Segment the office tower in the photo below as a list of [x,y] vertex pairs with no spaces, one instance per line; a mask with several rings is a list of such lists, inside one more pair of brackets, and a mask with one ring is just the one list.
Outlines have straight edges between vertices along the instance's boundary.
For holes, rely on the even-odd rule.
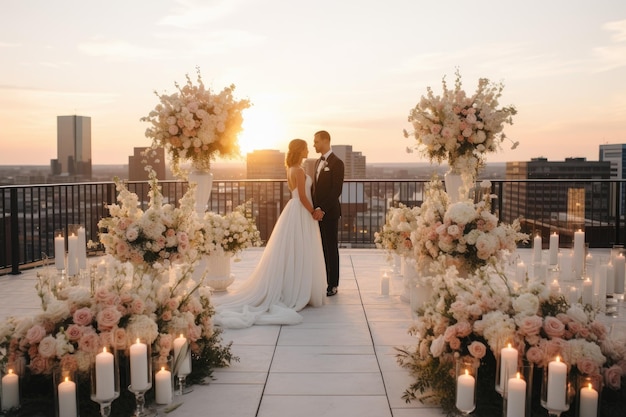
[[[599,146],[599,157],[600,161],[606,161],[610,162],[610,178],[612,179],[621,180],[626,178],[626,144],[605,144]],[[621,189],[621,201],[619,205],[619,212],[622,217],[626,213],[626,197],[624,194],[626,191],[626,185],[622,182],[620,183]]]
[[57,159],[51,161],[53,175],[61,175],[73,177],[81,177],[84,179],[90,179],[92,175],[91,142],[91,117],[73,115],[71,116],[57,116]]
[[286,178],[285,157],[285,153],[275,150],[257,150],[247,154],[247,179],[276,179],[283,180]]
[[156,149],[150,149],[146,155],[147,147],[135,147],[133,155],[129,156],[128,161],[128,179],[131,181],[143,181],[148,180],[148,173],[145,169],[149,164],[156,173],[157,179],[162,180],[166,180],[165,157],[164,148],[160,147]]
[[343,160],[345,169],[344,176],[345,179],[366,179],[366,157],[360,152],[355,152],[351,145],[332,145],[332,150],[339,158]]

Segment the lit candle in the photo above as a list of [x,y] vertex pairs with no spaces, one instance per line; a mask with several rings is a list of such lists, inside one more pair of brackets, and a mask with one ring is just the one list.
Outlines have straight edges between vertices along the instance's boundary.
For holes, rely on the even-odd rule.
[[533,242],[533,263],[540,263],[542,259],[542,239],[540,235],[538,235],[534,237]]
[[131,389],[135,391],[143,391],[149,389],[151,385],[149,379],[147,345],[138,339],[135,343],[130,346],[130,365]]
[[172,389],[171,372],[162,367],[155,375],[155,402],[158,404],[167,404],[171,403],[172,399]]
[[516,273],[516,282],[520,284],[522,284],[525,282],[527,273],[527,268],[525,264],[521,259],[517,264]]
[[559,293],[560,291],[560,287],[559,283],[557,279],[554,279],[551,284],[550,287],[552,292],[555,293]]
[[598,287],[597,295],[598,293],[597,299],[598,303],[597,304],[597,308],[601,311],[605,311],[605,302],[607,291],[606,292],[607,285],[608,275],[608,267],[605,263],[604,265],[600,265],[598,274],[597,279],[597,289]]
[[574,245],[573,270],[575,275],[574,278],[579,279],[583,274],[583,269],[585,258],[585,233],[580,229],[574,233]]
[[621,252],[615,259],[615,266],[614,264],[615,270],[614,293],[619,294],[624,294],[624,287],[626,271],[626,259]]
[[507,412],[506,417],[525,417],[526,395],[526,383],[523,379],[522,380],[518,371],[516,377],[508,379]]
[[58,234],[54,239],[55,245],[55,265],[57,270],[61,270],[65,269],[65,245],[64,238],[62,234]]
[[471,412],[475,407],[474,395],[475,387],[475,378],[469,374],[468,370],[465,370],[465,373],[460,375],[457,380],[457,385],[456,406],[460,411]]
[[559,411],[564,411],[568,409],[566,402],[567,378],[567,368],[566,364],[560,361],[560,357],[557,356],[555,361],[549,361],[548,368],[547,395],[546,408],[550,410]]
[[606,292],[606,294],[611,294],[615,293],[615,267],[614,265],[611,261],[607,266]]
[[191,361],[190,352],[188,346],[186,346],[186,357],[181,359],[179,357],[183,348],[187,344],[187,340],[182,334],[174,340],[174,363],[179,365],[177,376],[185,376],[191,373]]
[[78,238],[73,232],[68,238],[68,249],[67,270],[68,276],[73,276],[77,274],[78,270],[78,260],[77,256],[78,246]]
[[557,265],[558,263],[558,255],[559,239],[559,235],[555,232],[550,235],[549,248],[549,264],[552,265]]
[[78,268],[82,270],[87,269],[86,241],[86,233],[84,227],[80,226],[77,231],[77,250]]
[[582,294],[582,301],[583,305],[592,305],[593,301],[593,284],[590,278],[588,277],[583,281]]
[[1,387],[2,387],[1,407],[3,411],[8,410],[19,407],[19,378],[17,374],[13,373],[13,369],[9,369],[7,374],[2,377]]
[[580,393],[580,406],[579,415],[586,417],[596,417],[598,408],[598,393],[593,387],[590,382],[587,387],[581,388]]
[[513,348],[510,343],[506,347],[501,349],[500,354],[500,380],[499,390],[503,393],[506,389],[506,385],[509,378],[514,375],[517,369],[518,361],[518,353],[517,349]]
[[59,417],[77,417],[76,389],[76,384],[67,377],[65,377],[64,381],[58,385],[58,393],[59,413]]
[[381,294],[387,296],[385,295],[389,295],[390,281],[389,277],[386,272],[385,272],[381,278]]
[[578,297],[579,299],[577,287],[572,285],[571,287],[570,285],[569,296],[569,303],[572,305],[578,302]]
[[97,354],[95,359],[96,389],[96,399],[102,401],[112,401],[115,397],[115,381],[114,358],[112,353],[108,352],[104,347],[102,352]]

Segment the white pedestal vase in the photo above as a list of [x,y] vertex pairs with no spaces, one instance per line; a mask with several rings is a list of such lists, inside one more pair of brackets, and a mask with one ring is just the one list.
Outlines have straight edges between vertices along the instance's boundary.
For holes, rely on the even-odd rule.
[[226,291],[227,287],[233,283],[235,278],[233,274],[231,274],[231,262],[232,254],[227,252],[226,253],[212,254],[205,257],[206,261],[206,277],[204,283],[212,288],[216,292]]
[[463,173],[451,168],[444,174],[444,180],[446,192],[452,204],[468,199],[470,189],[474,186],[474,177],[468,173]]
[[211,195],[213,179],[213,174],[207,171],[193,170],[189,173],[188,179],[189,183],[197,183],[195,197],[195,207],[196,211],[201,218],[204,214],[208,207],[208,201]]

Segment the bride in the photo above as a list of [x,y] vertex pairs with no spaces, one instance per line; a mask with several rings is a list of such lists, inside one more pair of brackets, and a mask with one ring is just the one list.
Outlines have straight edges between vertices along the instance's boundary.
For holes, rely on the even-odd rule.
[[305,174],[302,162],[308,155],[307,143],[301,139],[295,139],[290,142],[286,160],[288,186],[292,195],[281,214],[271,234],[261,258],[252,274],[235,292],[213,297],[212,302],[215,307],[214,323],[224,328],[244,328],[257,324],[296,324],[302,322],[302,316],[297,313],[307,305],[316,306],[322,305],[326,284],[326,273],[319,227],[312,215],[314,209],[312,205],[311,192],[312,178]]

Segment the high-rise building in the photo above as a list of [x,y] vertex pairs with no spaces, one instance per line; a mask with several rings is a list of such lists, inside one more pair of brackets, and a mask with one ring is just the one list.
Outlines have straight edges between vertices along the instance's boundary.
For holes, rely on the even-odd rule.
[[129,156],[128,163],[128,179],[131,181],[143,181],[148,180],[148,173],[145,169],[146,165],[150,165],[156,173],[157,179],[161,180],[165,180],[166,178],[165,157],[164,148],[160,147],[146,153],[147,147],[135,147],[133,155]]
[[332,150],[344,163],[344,179],[366,179],[366,157],[360,152],[355,152],[351,145],[332,145]]
[[[610,162],[610,178],[612,179],[621,180],[626,178],[626,144],[605,144],[599,146],[599,161],[606,161]],[[626,191],[626,185],[622,181],[620,184],[621,188],[621,192],[620,194],[622,198],[619,207],[619,213],[623,216],[626,211],[626,197],[624,194]]]
[[92,175],[91,142],[91,117],[72,115],[70,116],[57,116],[57,159],[51,161],[52,174],[73,177],[79,177],[85,179],[90,179]]
[[283,180],[286,178],[285,159],[285,153],[277,150],[257,150],[247,154],[247,179],[276,179]]

